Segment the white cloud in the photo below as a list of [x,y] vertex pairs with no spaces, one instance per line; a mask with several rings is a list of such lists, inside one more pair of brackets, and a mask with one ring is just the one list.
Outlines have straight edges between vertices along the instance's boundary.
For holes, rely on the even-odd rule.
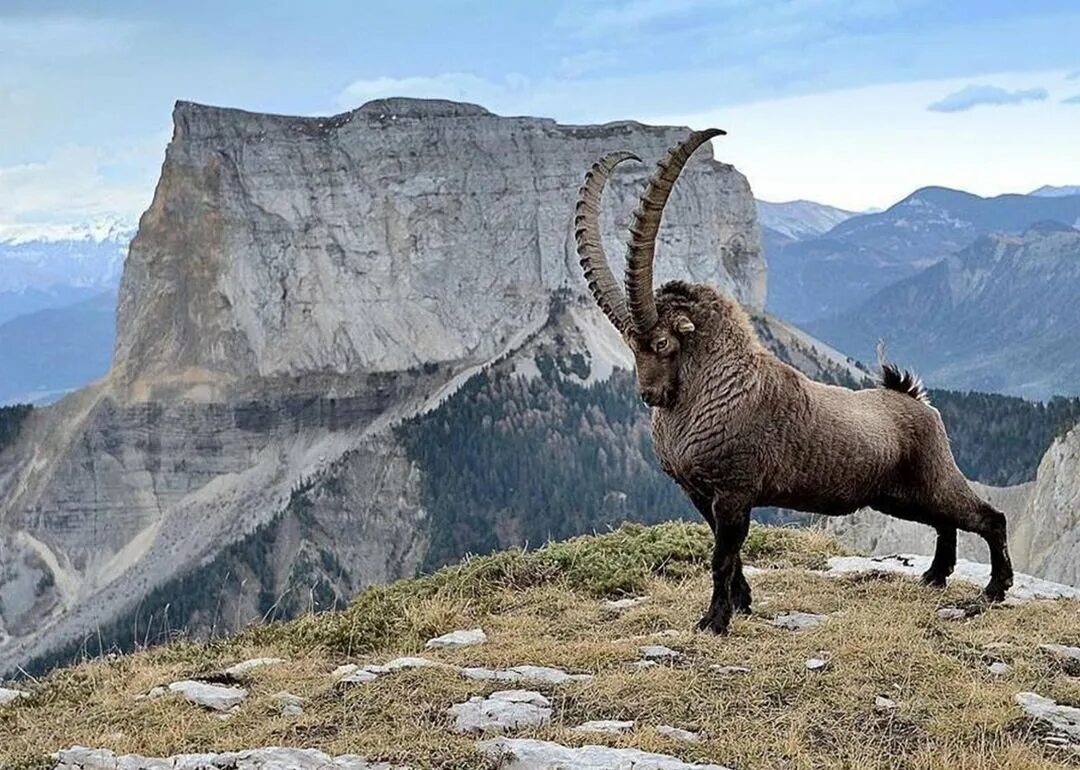
[[[45,161],[0,167],[0,224],[9,225],[23,223],[65,223],[85,220],[106,215],[116,215],[129,220],[136,218],[149,204],[152,194],[152,179],[147,176],[145,166],[145,149],[141,146],[126,149],[127,154],[109,159],[98,149],[76,146],[68,146],[56,150]],[[160,163],[160,149],[157,156]]]
[[353,109],[366,102],[376,99],[395,97],[442,99],[469,102],[496,109],[506,105],[512,96],[526,90],[527,80],[519,76],[509,75],[501,82],[493,82],[469,73],[455,72],[434,75],[396,78],[388,77],[353,81],[340,93],[337,100],[340,108]]
[[124,20],[93,18],[73,16],[36,16],[32,17],[0,17],[0,48],[6,58],[48,59],[71,58],[114,52],[126,47],[133,39],[139,27],[136,23]]
[[[852,89],[726,107],[703,112],[646,116],[648,121],[704,128],[715,125],[728,131],[728,136],[713,142],[716,157],[745,173],[756,195],[767,200],[809,199],[854,210],[889,206],[922,185],[942,185],[985,195],[1027,191],[1045,185],[1075,185],[1076,153],[1068,154],[1080,132],[1080,109],[1051,99],[1031,104],[1020,110],[975,110],[949,115],[927,111],[924,106],[936,96],[963,88],[965,80],[929,80]],[[993,80],[1009,90],[1033,89],[1040,83],[1059,83],[1063,71],[992,74]]]
[[1026,89],[1010,90],[995,86],[977,85],[969,85],[929,104],[927,109],[935,112],[950,113],[967,111],[979,106],[1017,105],[1026,102],[1046,100],[1049,95],[1046,89],[1041,87]]

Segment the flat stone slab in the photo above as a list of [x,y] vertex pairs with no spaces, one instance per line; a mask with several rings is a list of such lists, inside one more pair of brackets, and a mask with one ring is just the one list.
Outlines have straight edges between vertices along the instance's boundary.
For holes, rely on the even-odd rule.
[[478,747],[482,753],[493,758],[503,758],[502,770],[566,770],[573,768],[580,770],[730,770],[720,765],[712,764],[687,763],[673,756],[646,752],[635,749],[600,746],[567,747],[553,742],[530,739],[499,738],[479,742]]
[[1080,708],[1061,705],[1050,699],[1031,692],[1022,692],[1015,695],[1015,700],[1028,715],[1050,727],[1063,738],[1068,745],[1080,747]]
[[470,647],[484,643],[487,639],[487,635],[482,628],[474,628],[474,629],[454,631],[431,639],[426,643],[426,648],[431,649]]
[[647,597],[629,597],[621,599],[605,601],[605,606],[612,609],[622,610],[638,606],[647,602]]
[[668,725],[660,725],[655,727],[656,732],[676,740],[691,743],[695,743],[700,742],[700,737],[698,733]]
[[992,676],[1003,676],[1009,672],[1009,670],[1012,666],[999,660],[996,660],[985,668]]
[[286,716],[300,716],[303,712],[303,708],[304,698],[286,691],[280,691],[273,696],[274,700],[281,705],[281,713]]
[[574,732],[619,734],[628,732],[634,729],[635,721],[603,720],[592,720],[572,728]]
[[339,667],[330,675],[337,678],[338,685],[347,685],[367,683],[391,672],[406,669],[434,667],[456,669],[458,668],[420,657],[400,657],[383,664],[367,664],[360,666],[353,664],[347,664]]
[[12,703],[21,698],[29,697],[29,694],[20,690],[5,688],[0,687],[0,705],[4,705]]
[[750,673],[750,669],[742,666],[714,664],[710,666],[711,670],[723,676],[736,676]]
[[827,619],[827,616],[813,613],[799,612],[786,612],[777,615],[769,621],[770,625],[794,631],[799,631],[804,630],[818,626]]
[[899,708],[899,704],[890,698],[882,696],[876,696],[874,703],[874,710],[880,713],[887,713],[893,711]]
[[58,752],[54,757],[57,762],[53,770],[407,770],[384,762],[369,762],[356,755],[330,756],[318,750],[273,747],[215,754],[183,754],[165,758],[154,758],[137,755],[117,755],[105,749],[91,749],[77,746]]
[[[823,574],[833,577],[856,573],[875,572],[898,574],[919,578],[930,566],[932,559],[928,556],[908,554],[895,554],[876,557],[850,556],[831,557],[827,563],[827,569]],[[1007,593],[1007,602],[1018,603],[1047,599],[1080,599],[1080,588],[1052,582],[1022,573],[1015,573],[1014,584]],[[973,584],[984,585],[989,581],[990,565],[961,559],[957,563],[952,579]]]
[[936,614],[939,619],[949,621],[956,621],[963,620],[967,617],[967,613],[964,609],[950,606],[948,607],[943,607],[937,610]]
[[673,659],[681,657],[681,653],[677,651],[662,645],[646,645],[639,648],[640,653],[645,660]]
[[467,678],[477,680],[486,680],[516,682],[525,682],[558,685],[591,680],[594,676],[590,674],[571,674],[561,669],[543,666],[525,665],[519,665],[507,669],[497,670],[479,667],[468,667],[460,669],[460,673]]
[[264,657],[247,660],[236,664],[224,670],[223,672],[231,676],[241,676],[257,668],[285,663],[286,662],[283,658]]
[[192,680],[182,680],[168,685],[168,691],[181,694],[188,702],[216,711],[225,712],[241,704],[248,696],[248,691],[244,688],[211,684]]
[[501,732],[510,729],[543,725],[550,721],[552,713],[550,701],[538,692],[525,690],[508,690],[492,693],[489,697],[475,696],[465,702],[454,705],[448,711],[455,719],[455,731],[460,733]]
[[1075,661],[1080,663],[1080,647],[1075,647],[1058,644],[1042,644],[1039,649],[1048,653],[1060,659]]
[[820,672],[826,670],[829,666],[829,661],[821,658],[808,658],[805,662],[805,667],[809,670],[815,672]]

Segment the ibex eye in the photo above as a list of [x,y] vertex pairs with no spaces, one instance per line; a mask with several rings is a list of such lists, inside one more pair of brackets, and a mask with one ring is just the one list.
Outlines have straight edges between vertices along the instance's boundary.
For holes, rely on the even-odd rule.
[[655,348],[656,352],[663,352],[668,346],[668,340],[664,338],[660,338],[655,344]]

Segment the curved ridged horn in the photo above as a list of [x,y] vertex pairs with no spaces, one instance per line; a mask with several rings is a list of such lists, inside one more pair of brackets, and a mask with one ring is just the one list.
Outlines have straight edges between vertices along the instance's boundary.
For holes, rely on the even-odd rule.
[[630,328],[630,319],[622,289],[612,273],[602,245],[599,220],[600,209],[603,190],[612,170],[621,162],[632,159],[641,162],[639,157],[629,152],[611,152],[592,165],[586,175],[577,200],[574,220],[577,251],[584,275],[595,301],[615,327],[624,335]]
[[650,178],[636,210],[631,228],[632,237],[627,249],[626,283],[630,314],[634,333],[645,334],[655,326],[658,320],[653,289],[653,267],[656,240],[663,212],[673,186],[688,159],[699,146],[712,138],[727,133],[719,129],[692,132],[687,139],[672,148]]

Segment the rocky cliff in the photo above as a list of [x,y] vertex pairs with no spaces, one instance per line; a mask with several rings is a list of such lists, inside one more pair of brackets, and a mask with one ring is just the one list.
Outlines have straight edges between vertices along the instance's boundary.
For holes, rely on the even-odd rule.
[[[484,366],[501,357],[527,375],[537,364],[532,345],[574,341],[595,382],[627,362],[618,337],[586,301],[572,245],[571,210],[582,172],[601,152],[629,146],[651,162],[686,130],[642,125],[566,126],[535,118],[501,118],[472,105],[389,99],[325,120],[264,115],[180,103],[156,194],[131,246],[121,283],[115,358],[106,379],[27,419],[18,440],[0,453],[0,671],[83,644],[95,652],[122,623],[139,630],[143,601],[172,585],[178,604],[162,603],[201,630],[236,627],[288,602],[294,611],[323,605],[370,583],[413,574],[423,562],[431,533],[417,469],[388,427],[437,405]],[[722,285],[754,309],[764,301],[764,268],[750,187],[737,171],[702,154],[690,164],[664,218],[659,277],[679,275]],[[649,168],[638,165],[616,174],[604,216],[609,250],[618,260],[619,238]],[[552,309],[557,297],[579,308],[555,317]]]
[[[475,105],[391,98],[370,103],[352,112],[329,118],[282,117],[178,103],[174,116],[175,128],[152,205],[142,218],[125,267],[120,295],[114,380],[136,398],[150,398],[152,387],[181,382],[185,393],[262,378],[398,370],[430,362],[481,362],[499,352],[515,334],[544,320],[551,291],[582,288],[571,232],[574,197],[584,169],[606,150],[631,147],[650,163],[685,134],[685,129],[618,123],[601,126],[566,126],[544,119],[498,117]],[[764,303],[764,271],[752,197],[744,177],[704,153],[692,161],[666,212],[659,277],[679,276],[721,284],[753,308]],[[650,165],[621,168],[606,199],[610,253],[622,255],[616,234],[623,232]]]

